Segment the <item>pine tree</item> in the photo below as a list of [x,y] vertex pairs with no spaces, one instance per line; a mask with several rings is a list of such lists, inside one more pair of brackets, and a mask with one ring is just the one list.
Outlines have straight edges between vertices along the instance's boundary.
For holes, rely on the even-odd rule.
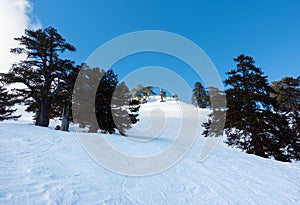
[[111,106],[112,110],[112,114],[115,126],[121,135],[126,136],[126,131],[130,129],[132,124],[136,123],[137,121],[136,117],[138,116],[137,112],[139,107],[133,107],[133,102],[131,99],[128,87],[126,85],[124,82],[121,82],[117,87],[114,92],[112,101]]
[[100,81],[105,74],[105,72],[98,68],[91,68],[86,64],[82,64],[80,72],[76,79],[76,85],[73,90],[72,109],[74,118],[76,123],[78,123],[81,128],[85,128],[85,127],[89,128],[89,132],[97,132],[99,128],[98,123],[95,116],[95,101],[91,100],[92,98],[95,99],[95,95]]
[[166,91],[164,91],[161,87],[160,89],[160,93],[161,101],[159,102],[165,102],[166,95]]
[[152,95],[156,95],[156,94],[153,90],[153,86],[148,86],[144,87],[142,84],[138,84],[137,87],[138,88],[133,88],[130,92],[133,98],[135,98],[139,100],[141,104],[142,103],[146,103],[150,96]]
[[286,77],[283,78],[279,81],[274,81],[271,86],[274,90],[275,92],[270,94],[276,98],[280,106],[280,111],[291,112],[296,113],[296,111],[300,111],[300,75],[298,78]]
[[225,131],[227,135],[227,142],[229,145],[236,146],[244,150],[248,153],[257,155],[263,157],[273,156],[276,160],[289,161],[289,154],[284,151],[291,135],[287,120],[284,116],[276,112],[278,106],[275,100],[269,95],[272,91],[267,81],[267,76],[264,76],[260,68],[255,66],[253,58],[245,55],[241,55],[233,60],[237,63],[236,68],[227,73],[228,77],[225,81],[225,85],[232,87],[226,91],[227,99],[227,109]]
[[225,123],[226,115],[226,99],[225,92],[220,90],[219,89],[212,86],[210,86],[209,88],[208,86],[209,99],[210,97],[209,101],[211,105],[211,111],[212,111],[208,116],[208,121],[203,123],[202,126],[203,128],[204,126],[204,130],[202,134],[206,137],[218,137],[222,135],[223,133]]
[[112,116],[112,107],[111,109],[112,97],[114,92],[117,86],[118,82],[117,75],[113,72],[114,71],[110,69],[106,71],[99,84],[96,95],[95,110],[98,123],[100,129],[105,133],[109,133],[111,134],[115,132],[116,127],[114,123],[114,120]]
[[142,91],[144,97],[146,101],[147,101],[150,96],[152,95],[156,95],[156,94],[153,90],[153,86],[147,86],[143,88]]
[[132,124],[134,124],[138,122],[140,120],[137,117],[139,116],[138,112],[139,112],[140,105],[138,100],[132,99],[130,99],[129,104],[129,116]]
[[192,104],[193,104],[198,107],[203,108],[205,108],[209,106],[209,96],[206,90],[203,85],[199,82],[196,82],[194,85],[192,97]]
[[138,88],[133,88],[130,92],[133,98],[137,98],[135,99],[139,100],[140,103],[142,103],[145,97],[144,94],[144,86],[142,84],[138,84],[137,87]]
[[[118,84],[118,80],[117,76],[112,69],[105,71],[98,68],[91,68],[87,65],[83,64],[80,72],[76,80],[77,84],[73,92],[73,108],[76,122],[80,124],[80,127],[88,127],[90,133],[97,133],[100,128],[102,133],[114,134],[117,129],[121,135],[126,135],[126,131],[130,129],[132,124],[136,123],[138,114],[131,115],[130,104],[131,95],[125,83]],[[90,96],[94,92],[96,96]],[[94,97],[95,101],[89,99],[93,98]],[[137,110],[134,112],[138,112],[138,108]]]
[[61,123],[60,130],[63,131],[69,131],[69,125],[71,120],[72,122],[72,98],[74,85],[79,71],[80,70],[80,66],[74,66],[74,63],[71,61],[65,61],[59,66],[64,67],[64,68],[67,72],[61,74],[60,78],[60,82],[58,92],[53,98],[50,113],[53,113],[54,117],[61,117]]
[[26,60],[21,61],[13,66],[9,72],[5,77],[6,83],[10,84],[15,83],[22,83],[27,87],[24,89],[16,89],[20,97],[22,97],[24,102],[28,107],[27,111],[34,111],[36,114],[36,125],[41,126],[48,126],[51,115],[50,111],[53,98],[57,93],[58,91],[61,73],[67,72],[60,66],[62,60],[59,56],[59,54],[67,50],[71,51],[75,51],[75,48],[70,44],[58,33],[56,29],[50,27],[45,29],[31,30],[25,30],[25,35],[14,39],[19,42],[21,46],[20,47],[11,49],[11,52],[15,54],[24,54],[27,56]]
[[17,99],[13,94],[9,94],[5,87],[0,85],[0,121],[11,119],[17,119],[22,115],[20,115],[17,116],[12,114],[17,110],[15,109],[10,108],[15,105],[15,104],[18,100]]
[[274,90],[274,92],[270,94],[275,97],[279,104],[279,108],[282,113],[288,117],[291,126],[294,132],[288,146],[288,148],[292,154],[294,159],[300,159],[300,75],[298,78],[286,77],[283,78],[279,81],[272,82],[271,86]]

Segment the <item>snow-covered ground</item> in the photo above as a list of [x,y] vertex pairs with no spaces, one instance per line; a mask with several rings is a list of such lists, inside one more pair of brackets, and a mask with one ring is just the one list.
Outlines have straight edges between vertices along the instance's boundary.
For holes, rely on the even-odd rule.
[[[0,204],[129,204],[219,204],[300,204],[300,163],[284,163],[243,153],[239,150],[227,147],[224,143],[219,143],[217,147],[207,160],[200,162],[199,155],[205,139],[199,134],[192,148],[184,158],[172,167],[163,172],[148,176],[126,176],[117,174],[106,169],[96,163],[84,149],[72,126],[69,133],[54,130],[55,122],[48,128],[36,127],[30,121],[22,120],[18,122],[9,121],[0,123]],[[161,152],[174,143],[173,135],[178,131],[180,119],[180,113],[177,108],[180,102],[170,101],[161,103],[154,100],[141,106],[141,121],[129,132],[130,136],[126,138],[119,135],[108,135],[104,138],[117,150],[125,154],[135,156],[149,156]],[[160,133],[151,133],[145,131],[152,123],[150,119],[158,120],[160,115],[165,117],[161,122],[163,129]],[[205,121],[208,110],[198,110],[191,106],[189,107],[195,113],[199,112],[201,121]],[[138,133],[144,133],[144,135],[137,136]]]

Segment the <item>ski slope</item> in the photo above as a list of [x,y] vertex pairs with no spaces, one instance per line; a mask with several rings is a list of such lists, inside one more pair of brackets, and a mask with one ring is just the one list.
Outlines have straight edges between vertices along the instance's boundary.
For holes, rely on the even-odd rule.
[[[300,163],[284,163],[245,154],[239,150],[227,147],[224,143],[219,143],[217,147],[207,160],[200,162],[199,155],[205,140],[199,133],[190,151],[185,155],[183,159],[170,168],[162,172],[147,176],[126,176],[117,174],[106,169],[96,163],[85,150],[75,132],[75,127],[72,125],[69,133],[53,130],[57,122],[53,121],[49,128],[36,127],[28,120],[8,121],[0,123],[0,204],[120,204],[124,205],[141,204],[241,204],[300,204]],[[104,137],[114,149],[127,155],[136,156],[150,156],[163,151],[174,142],[173,136],[178,132],[178,124],[181,120],[177,106],[181,102],[169,101],[162,103],[154,99],[148,103],[141,106],[141,120],[130,133],[128,138],[117,135],[108,135]],[[152,124],[151,119],[160,120],[160,115],[163,119],[163,129],[159,132],[149,130]],[[199,118],[203,123],[209,110],[199,110],[187,104],[194,113],[200,112]]]

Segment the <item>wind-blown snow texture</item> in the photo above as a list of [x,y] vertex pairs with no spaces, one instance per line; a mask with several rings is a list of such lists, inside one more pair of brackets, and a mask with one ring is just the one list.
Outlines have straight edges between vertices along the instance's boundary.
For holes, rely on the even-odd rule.
[[[0,204],[131,204],[249,204],[300,204],[300,163],[284,163],[268,159],[261,158],[243,153],[239,150],[227,147],[224,143],[220,143],[211,156],[205,162],[199,162],[199,154],[205,139],[199,136],[191,150],[182,160],[173,167],[161,173],[145,177],[131,177],[119,175],[109,171],[96,164],[83,149],[74,131],[68,133],[54,130],[54,125],[49,128],[37,127],[27,122],[9,122],[0,123]],[[117,149],[130,154],[143,155],[148,154],[152,147],[158,148],[157,144],[161,144],[163,149],[170,142],[166,140],[172,136],[172,123],[168,123],[167,117],[166,128],[171,136],[162,136],[146,142],[149,149],[142,153],[133,141],[118,135],[108,136],[109,140]],[[151,109],[160,108],[166,113],[174,116],[174,106],[176,102],[151,102],[141,107],[141,118],[145,118]],[[199,110],[202,121],[206,119],[207,110]]]

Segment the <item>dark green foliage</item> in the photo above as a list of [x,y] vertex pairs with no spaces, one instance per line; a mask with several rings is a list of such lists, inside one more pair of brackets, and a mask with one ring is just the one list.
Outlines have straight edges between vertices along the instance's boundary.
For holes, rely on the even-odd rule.
[[95,116],[95,102],[91,99],[95,99],[95,95],[100,81],[106,72],[97,68],[90,68],[87,64],[82,64],[80,72],[76,80],[76,85],[73,91],[73,104],[72,106],[74,118],[76,119],[76,123],[79,123],[80,127],[89,127],[89,132],[96,132],[99,128],[98,123]]
[[9,94],[7,90],[0,84],[0,121],[11,119],[16,119],[20,117],[20,115],[18,116],[12,114],[17,110],[10,107],[14,106],[17,101],[18,101],[15,95],[11,94]]
[[153,91],[153,87],[152,86],[148,86],[144,87],[142,84],[138,84],[137,87],[138,88],[133,88],[130,92],[132,96],[132,97],[137,99],[142,103],[143,103],[147,102],[148,98],[152,95],[156,95],[157,94]]
[[4,75],[6,83],[10,84],[17,83],[23,83],[27,88],[17,89],[15,90],[20,97],[22,97],[23,101],[28,107],[27,111],[32,111],[36,113],[36,125],[43,126],[49,126],[49,118],[56,114],[50,112],[53,99],[57,94],[60,85],[61,75],[66,72],[65,67],[60,65],[67,63],[59,57],[59,54],[67,50],[71,51],[75,51],[74,47],[65,41],[65,39],[58,33],[56,29],[50,27],[45,29],[31,30],[25,30],[25,35],[14,39],[20,43],[20,47],[11,49],[11,52],[15,54],[24,54],[28,57],[25,60],[13,65],[8,74]]
[[[133,102],[130,95],[128,88],[124,82],[121,82],[114,91],[111,104],[112,114],[115,126],[121,135],[125,136],[126,131],[130,129],[132,124],[136,123],[138,114],[137,115],[138,109],[140,107],[133,107]],[[131,111],[135,111],[134,113]]]
[[52,101],[52,106],[50,110],[50,114],[51,112],[53,116],[55,112],[55,117],[61,117],[62,122],[61,123],[60,130],[63,131],[69,131],[69,125],[72,120],[72,97],[74,85],[79,71],[80,70],[80,66],[74,66],[73,63],[74,62],[66,61],[62,64],[61,65],[62,68],[63,66],[65,71],[67,72],[61,73],[59,86],[57,94],[54,97]]
[[[76,86],[74,90],[74,98],[75,96],[73,107],[75,109],[76,121],[83,127],[89,127],[89,132],[94,133],[99,129],[104,133],[115,133],[116,129],[119,131],[121,135],[126,135],[126,131],[131,128],[132,123],[137,121],[136,117],[138,116],[138,109],[136,110],[134,115],[131,115],[129,107],[131,96],[125,83],[118,84],[117,75],[110,69],[105,72],[105,71],[98,68],[90,68],[84,64],[79,76],[78,75],[77,82],[81,86]],[[88,100],[93,97],[95,98],[94,105],[92,100]],[[92,96],[94,92],[96,96]]]
[[192,97],[192,104],[193,104],[198,107],[202,108],[206,108],[210,105],[208,92],[206,90],[203,85],[199,82],[196,82],[194,85]]
[[291,154],[293,159],[300,160],[300,132],[299,127],[298,129],[300,119],[299,114],[296,117],[294,114],[290,114],[289,116],[288,114],[288,118],[291,122],[293,131],[292,136],[289,140],[288,143],[288,147],[289,151]]
[[98,123],[99,127],[103,132],[107,133],[107,132],[111,134],[115,132],[116,124],[115,126],[114,120],[112,116],[112,106],[111,108],[113,94],[117,86],[118,82],[117,76],[110,68],[104,75],[101,80],[98,87],[95,100],[95,108],[96,116]]
[[144,87],[142,91],[144,96],[145,96],[146,100],[152,95],[156,95],[157,94],[153,91],[153,87],[151,86],[148,86]]
[[253,58],[243,55],[241,55],[234,59],[237,64],[236,68],[227,73],[228,77],[225,81],[225,85],[231,87],[226,91],[227,99],[227,110],[225,130],[227,137],[227,142],[229,145],[236,146],[244,150],[248,153],[257,155],[263,157],[268,157],[272,156],[278,160],[286,161],[290,160],[290,154],[286,150],[291,133],[292,133],[288,126],[288,122],[285,116],[273,111],[278,110],[278,105],[274,99],[270,96],[272,90],[267,81],[267,76],[264,76],[260,68],[255,66]]
[[300,111],[300,75],[298,78],[286,77],[283,78],[279,81],[272,82],[271,86],[275,92],[271,93],[272,96],[276,98],[279,104],[281,112],[282,111],[287,112],[291,112]]
[[224,90],[221,90],[215,87],[211,86],[208,87],[209,101],[210,105],[213,110],[225,110],[226,108],[226,95]]
[[134,124],[138,122],[140,120],[136,118],[139,116],[138,111],[139,113],[140,104],[139,106],[139,101],[134,99],[130,99],[129,104],[129,108],[130,112],[129,116],[132,124]]
[[287,116],[289,120],[289,124],[293,130],[292,136],[288,144],[288,148],[290,153],[292,153],[292,158],[300,160],[300,75],[298,78],[286,77],[283,78],[279,81],[272,82],[272,87],[274,91],[271,95],[276,98],[279,104],[279,112],[281,112]]
[[211,109],[212,107],[212,113],[208,115],[208,121],[203,123],[204,130],[202,134],[206,137],[218,137],[222,135],[223,133],[226,116],[226,97],[224,91],[222,91],[217,88],[210,86],[212,87],[208,87],[208,91],[210,99]]
[[133,88],[130,92],[133,98],[135,98],[140,102],[142,102],[144,98],[144,93],[145,95],[144,90],[144,86],[142,84],[138,84],[137,87],[138,88]]

